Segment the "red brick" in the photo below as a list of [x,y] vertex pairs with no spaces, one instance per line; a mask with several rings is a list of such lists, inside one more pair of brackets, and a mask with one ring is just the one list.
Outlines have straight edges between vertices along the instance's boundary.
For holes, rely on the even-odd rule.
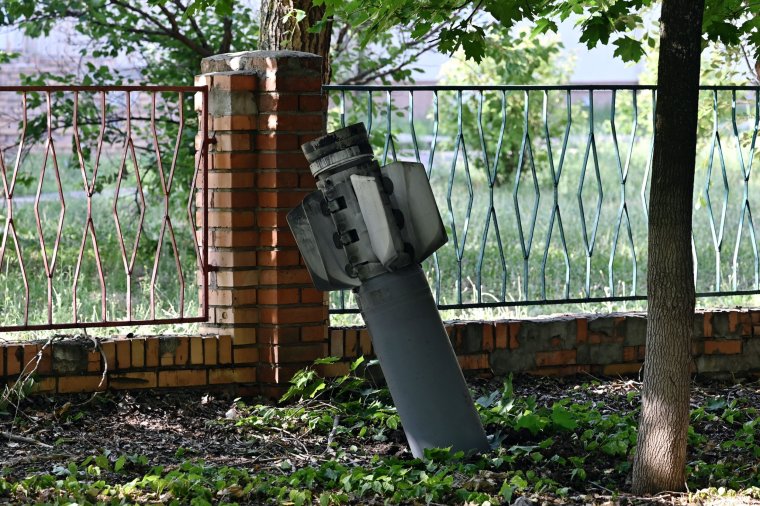
[[358,330],[348,329],[345,332],[345,341],[344,352],[346,357],[352,358],[358,356]]
[[4,378],[6,376],[5,371],[5,346],[0,345],[0,378]]
[[327,342],[327,329],[326,325],[315,325],[313,326],[301,326],[301,337],[303,341],[308,342],[322,341]]
[[[296,247],[296,242],[294,237],[290,231],[276,228],[270,229],[261,229],[259,232],[259,245],[263,247],[272,247],[276,248],[291,247]],[[297,265],[297,263],[293,263],[292,265]]]
[[722,354],[726,355],[735,354],[740,354],[742,351],[742,341],[737,339],[738,340],[704,340],[704,353],[708,355],[713,354]]
[[481,346],[483,351],[493,351],[495,346],[494,331],[494,326],[490,324],[484,324],[483,327],[483,333]]
[[509,349],[515,349],[519,347],[519,339],[518,339],[520,327],[520,322],[511,322],[507,325],[509,325]]
[[298,95],[290,95],[278,93],[262,93],[257,96],[258,109],[260,113],[266,112],[285,111],[291,111],[296,112],[299,108],[299,99]]
[[186,336],[176,336],[177,346],[174,352],[174,365],[185,365],[188,363],[189,355],[189,338]]
[[259,227],[273,228],[278,227],[287,227],[287,215],[289,211],[265,211],[261,210],[256,215],[256,222]]
[[252,130],[256,130],[257,120],[257,116],[253,115],[250,116],[246,115],[239,115],[237,116],[230,116],[214,117],[211,123],[211,129],[217,131]]
[[327,111],[327,95],[300,95],[298,109],[303,112],[312,112]]
[[223,384],[246,383],[252,383],[256,381],[256,367],[237,367],[235,368],[229,368],[209,369],[209,384]]
[[325,321],[328,315],[326,307],[322,306],[316,307],[284,307],[274,308],[262,307],[260,310],[260,319],[262,323],[269,323],[273,324],[284,323],[315,323]]
[[217,229],[210,232],[210,243],[212,247],[219,248],[244,247],[252,247],[259,245],[259,235],[257,231],[253,230],[247,230],[243,231],[239,230],[227,230]]
[[311,285],[311,279],[308,271],[304,268],[291,268],[289,269],[263,269],[257,273],[259,273],[259,281],[261,285]]
[[111,371],[117,369],[116,356],[116,342],[112,340],[107,341],[100,341],[100,350],[101,348],[104,364],[104,369]]
[[326,296],[327,298],[327,293],[313,288],[300,288],[301,296],[301,302],[306,304],[327,303]]
[[26,374],[32,373],[35,369],[37,365],[37,354],[40,350],[41,346],[37,344],[26,343],[22,345],[23,354],[22,365],[22,372]]
[[729,332],[736,332],[738,328],[739,322],[739,313],[735,311],[730,311],[728,316],[729,324]]
[[156,388],[157,384],[157,373],[154,371],[150,371],[146,372],[137,372],[117,373],[109,375],[109,388],[118,389],[131,389],[152,388]]
[[637,356],[637,346],[627,346],[623,348],[623,362],[629,362],[636,361],[638,357]]
[[220,133],[215,135],[216,144],[214,146],[214,152],[240,151],[248,151],[252,149],[252,136],[248,133]]
[[48,344],[47,346],[41,346],[41,352],[42,356],[38,365],[37,373],[43,375],[52,374],[52,346]]
[[576,340],[577,344],[585,344],[588,340],[588,320],[584,318],[579,318],[575,320],[577,324],[576,336]]
[[[213,227],[236,228],[253,227],[255,223],[254,212],[252,211],[245,211],[233,210],[229,211],[211,210],[208,214],[208,226]],[[200,215],[196,217],[196,223],[201,224],[203,219]]]
[[320,131],[324,130],[325,118],[323,114],[307,114],[302,113],[298,114],[263,114],[259,116],[258,126],[260,130],[267,131],[271,130],[291,132],[306,131]]
[[537,367],[559,365],[574,365],[576,362],[576,350],[557,350],[559,351],[537,352],[536,355],[536,363]]
[[[253,187],[255,176],[253,172],[233,172],[225,171],[221,172],[211,171],[208,174],[208,183],[207,187],[210,189],[233,189],[238,188],[249,189]],[[198,178],[198,185],[202,186],[202,179],[200,175]],[[199,225],[202,222],[198,221]]]
[[256,160],[256,167],[259,169],[287,169],[303,171],[309,170],[309,162],[301,152],[264,152],[258,153]]
[[252,74],[213,74],[213,87],[226,91],[254,91],[258,88],[257,77]]
[[336,357],[343,357],[344,353],[344,329],[330,329],[330,342],[329,355]]
[[[208,205],[210,210],[215,210],[232,209],[236,210],[245,209],[255,209],[258,205],[258,193],[247,189],[218,189],[209,192],[208,199]],[[202,208],[202,192],[196,193],[196,205]]]
[[160,355],[160,366],[165,367],[174,365],[175,357],[174,351],[166,351]]
[[218,268],[231,268],[254,267],[258,264],[256,251],[224,250],[212,250],[208,252],[209,260],[209,265]]
[[131,365],[131,352],[130,341],[127,339],[119,339],[115,341],[116,345],[116,361],[118,369],[129,369]]
[[215,307],[213,311],[213,322],[220,324],[228,324],[230,325],[240,323],[258,323],[260,310],[259,308],[235,308]]
[[317,358],[321,358],[327,355],[327,346],[325,342],[322,344],[294,345],[280,346],[275,347],[275,361],[280,364],[287,363],[312,362]]
[[[300,204],[303,200],[310,192],[308,191],[293,189],[282,191],[275,190],[269,191],[262,191],[257,194],[258,202],[260,208],[285,209],[289,210]],[[282,229],[283,231],[290,230],[287,227]]]
[[366,328],[359,330],[359,341],[361,353],[362,355],[367,356],[371,355],[373,353],[371,337],[369,332]]
[[313,190],[316,183],[314,178],[309,171],[303,171],[299,176],[299,188]]
[[588,344],[621,344],[625,341],[623,336],[610,336],[604,333],[590,333],[588,337]]
[[131,367],[136,368],[141,368],[145,366],[145,338],[137,338],[131,340]]
[[464,370],[472,370],[489,369],[490,367],[488,356],[488,354],[482,353],[481,354],[458,356],[458,360],[460,367]]
[[257,150],[264,151],[270,150],[287,151],[289,150],[294,151],[300,150],[300,145],[304,142],[299,142],[299,135],[272,132],[270,133],[260,134],[255,136],[254,145]]
[[157,367],[160,362],[159,350],[160,344],[158,338],[153,337],[146,340],[146,367]]
[[255,363],[259,361],[259,349],[255,347],[239,347],[237,346],[233,348],[234,362],[236,364],[246,364]]
[[258,330],[258,334],[259,342],[263,344],[297,344],[301,342],[301,325],[295,325],[293,326],[283,326],[261,327]]
[[261,84],[264,91],[290,91],[297,92],[312,91],[316,92],[321,90],[322,78],[318,72],[311,75],[300,75],[296,76],[276,73],[267,73],[266,77]]
[[92,392],[105,390],[107,381],[103,380],[101,375],[89,375],[85,376],[63,376],[58,378],[58,393],[69,393]]
[[204,363],[203,350],[203,339],[199,336],[194,336],[190,338],[190,365],[201,365]]
[[55,393],[57,390],[57,377],[47,377],[45,378],[40,378],[36,379],[34,383],[32,388],[32,392],[37,393]]
[[276,288],[274,289],[260,289],[258,295],[258,303],[266,305],[289,304],[295,304],[299,303],[299,288]]
[[241,169],[259,169],[259,157],[257,153],[245,152],[215,152],[213,155],[213,164],[214,170]]
[[219,364],[224,365],[232,363],[232,340],[231,336],[227,335],[219,335],[217,344],[218,348],[218,358]]
[[501,322],[495,322],[495,349],[502,350],[508,348],[509,342],[508,326]]
[[269,188],[274,189],[295,188],[299,188],[299,174],[296,172],[270,171],[262,171],[256,175],[257,186],[256,187],[260,189],[265,189]]
[[238,270],[234,271],[220,271],[212,273],[217,286],[222,287],[256,287],[259,283],[260,275],[260,271],[256,270]]
[[101,372],[101,365],[102,355],[100,351],[96,350],[88,351],[87,358],[87,372],[92,373],[96,373]]
[[204,364],[208,365],[215,365],[218,363],[217,344],[217,337],[213,336],[207,336],[202,339],[203,345]]
[[221,290],[209,289],[208,297],[209,305],[214,306],[228,306],[232,304],[232,290]]
[[703,318],[703,337],[713,337],[713,328],[712,324],[713,318],[713,313],[704,313]]
[[167,371],[158,371],[158,387],[179,387],[198,386],[206,384],[206,369],[201,370],[189,370]]
[[232,339],[232,343],[236,346],[243,345],[256,344],[258,340],[259,329],[252,327],[236,327],[238,328],[225,329],[225,332],[228,332]]

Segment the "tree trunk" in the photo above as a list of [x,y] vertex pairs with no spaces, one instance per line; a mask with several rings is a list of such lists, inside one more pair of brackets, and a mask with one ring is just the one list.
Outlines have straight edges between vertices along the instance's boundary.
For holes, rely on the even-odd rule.
[[649,209],[648,268],[648,318],[642,401],[636,456],[633,468],[633,492],[639,494],[684,490],[687,436],[689,420],[691,345],[694,325],[695,293],[691,245],[693,188],[694,182],[702,23],[704,0],[663,0],[661,17],[655,140]]
[[[323,57],[323,82],[327,84],[330,80],[330,63],[329,56],[332,26],[332,20],[318,33],[309,33],[309,28],[322,19],[325,12],[325,5],[317,6],[312,6],[312,0],[261,0],[261,14],[259,48],[263,50],[292,50],[312,53]],[[306,15],[300,22],[296,22],[296,15],[295,10],[302,10]]]

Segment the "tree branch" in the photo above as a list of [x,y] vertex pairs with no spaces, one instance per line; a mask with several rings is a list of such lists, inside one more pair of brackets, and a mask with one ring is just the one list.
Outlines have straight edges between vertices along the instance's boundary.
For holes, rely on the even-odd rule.
[[218,53],[226,53],[230,51],[233,37],[232,24],[232,19],[226,15],[223,19],[223,36],[219,46]]
[[[205,35],[198,25],[196,21],[194,16],[188,16],[191,28],[193,29],[204,48],[211,49],[207,39]],[[177,6],[181,13],[185,13],[187,10],[187,6],[183,4],[181,0],[174,0],[175,5]]]

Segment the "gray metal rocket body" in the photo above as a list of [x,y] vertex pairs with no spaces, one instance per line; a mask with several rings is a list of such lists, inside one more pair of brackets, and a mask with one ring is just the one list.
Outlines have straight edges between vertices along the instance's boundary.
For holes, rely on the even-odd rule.
[[289,213],[288,221],[316,288],[323,290],[354,289],[374,347],[414,456],[421,457],[426,449],[451,447],[454,451],[476,452],[488,450],[488,442],[420,264],[448,240],[423,166],[419,163],[397,162],[381,167],[374,159],[364,126],[357,123],[301,146],[317,181],[318,190],[307,196],[302,204]]

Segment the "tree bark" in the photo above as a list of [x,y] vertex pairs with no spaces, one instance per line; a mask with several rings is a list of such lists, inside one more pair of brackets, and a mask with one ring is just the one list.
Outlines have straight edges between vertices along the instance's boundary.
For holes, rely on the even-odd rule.
[[648,270],[648,318],[642,401],[636,455],[633,468],[633,492],[639,494],[684,490],[687,436],[689,421],[691,346],[694,324],[695,294],[691,241],[702,24],[704,0],[664,0],[661,13],[656,120],[651,188],[649,205]]
[[[323,82],[327,84],[330,80],[330,61],[329,57],[332,26],[332,19],[328,22],[326,27],[317,33],[312,33],[308,30],[325,16],[325,5],[318,6],[312,5],[312,0],[261,0],[261,14],[259,48],[263,50],[292,50],[312,53],[323,57]],[[300,22],[296,22],[295,9],[306,12],[306,16]]]

